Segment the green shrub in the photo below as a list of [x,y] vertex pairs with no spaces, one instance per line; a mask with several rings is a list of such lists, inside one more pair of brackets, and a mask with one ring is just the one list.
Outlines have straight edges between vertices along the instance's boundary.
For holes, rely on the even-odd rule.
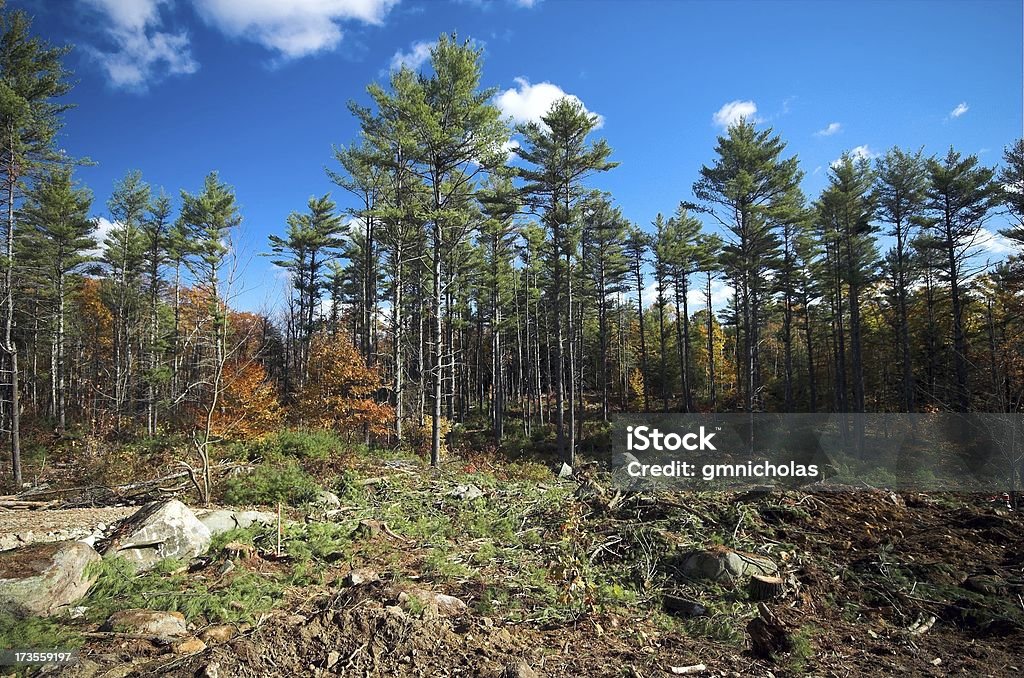
[[280,502],[294,507],[313,500],[321,489],[312,477],[295,462],[290,462],[283,465],[262,464],[248,475],[231,478],[226,482],[223,497],[225,502],[232,505],[242,505],[257,504],[274,505]]
[[288,460],[315,461],[326,461],[339,456],[351,448],[351,444],[340,438],[335,432],[324,430],[282,430],[266,436],[256,441],[232,444],[229,448],[226,456],[251,460],[262,460],[270,462],[280,462]]
[[59,650],[76,648],[82,645],[83,639],[74,631],[67,627],[67,623],[51,619],[30,617],[21,619],[8,613],[0,613],[0,648],[13,649]]

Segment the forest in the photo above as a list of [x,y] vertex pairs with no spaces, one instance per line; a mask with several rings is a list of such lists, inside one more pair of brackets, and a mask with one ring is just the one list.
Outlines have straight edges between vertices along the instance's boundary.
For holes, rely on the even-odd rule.
[[[1021,254],[991,256],[992,222],[1018,249],[1024,245],[1024,141],[1009,142],[999,168],[953,149],[933,158],[913,149],[893,148],[874,161],[845,155],[830,168],[828,187],[812,199],[801,191],[802,168],[777,132],[742,120],[728,129],[694,175],[693,202],[672,202],[649,225],[629,223],[610,195],[593,188],[600,173],[618,171],[611,145],[593,135],[596,120],[571,99],[558,100],[540,123],[509,128],[480,85],[482,62],[473,43],[442,35],[425,74],[403,69],[367,88],[372,105],[349,104],[361,127],[360,137],[335,149],[330,175],[346,208],[327,193],[296,209],[262,252],[288,274],[288,296],[276,312],[233,310],[241,258],[231,234],[245,226],[227,178],[212,170],[196,193],[151,187],[137,170],[128,171],[105,206],[114,228],[99,242],[90,190],[74,180],[75,161],[54,148],[72,89],[60,60],[65,50],[30,38],[24,17],[7,16],[5,73],[23,88],[13,90],[2,165],[5,202],[3,280],[3,412],[16,488],[20,486],[19,441],[25,428],[116,437],[186,432],[203,460],[218,441],[264,434],[286,424],[329,428],[383,445],[420,441],[436,466],[454,426],[485,426],[497,446],[509,438],[541,443],[550,431],[558,458],[571,466],[580,447],[592,450],[612,411],[1020,412],[1024,395]],[[715,306],[716,283],[729,290],[725,304]]]
[[[653,222],[633,224],[600,185],[603,174],[621,172],[612,139],[599,138],[598,119],[572,97],[557,100],[541,121],[514,125],[502,116],[483,80],[483,49],[454,34],[442,34],[422,69],[400,68],[352,95],[348,113],[358,121],[360,135],[323,153],[334,192],[310,197],[254,252],[235,246],[246,221],[229,176],[180,177],[181,188],[152,186],[141,172],[128,167],[102,206],[76,173],[91,161],[61,151],[65,115],[75,102],[74,76],[63,63],[70,48],[35,35],[27,13],[4,9],[0,13],[0,184],[3,198],[0,300],[0,417],[5,445],[7,509],[51,507],[54,488],[38,482],[52,456],[89,467],[89,482],[109,486],[177,470],[178,491],[198,504],[277,505],[277,558],[284,542],[303,545],[291,558],[332,568],[326,533],[289,533],[281,527],[281,507],[306,505],[316,493],[303,483],[329,475],[343,500],[333,511],[374,509],[353,533],[430,545],[430,534],[495,539],[508,551],[536,547],[520,530],[530,521],[550,518],[564,550],[578,530],[587,530],[586,551],[550,558],[565,589],[548,591],[551,573],[508,587],[551,599],[543,619],[527,612],[516,622],[576,629],[585,611],[648,603],[667,570],[656,562],[658,543],[635,526],[673,514],[675,533],[709,530],[717,544],[757,551],[759,524],[779,543],[818,548],[772,520],[831,532],[787,494],[758,518],[739,500],[624,497],[601,487],[614,414],[630,412],[1021,412],[1024,407],[1024,139],[1008,139],[995,166],[966,151],[894,147],[874,158],[847,152],[827,169],[827,187],[815,196],[803,192],[806,169],[778,129],[744,118],[726,128],[677,195],[652,195]],[[851,511],[873,524],[907,525],[907,548],[925,549],[929,529],[947,529],[932,499],[889,498],[883,493],[810,501],[834,520]],[[504,482],[527,489],[502,512],[489,504],[442,515],[434,533],[397,510],[413,512],[439,491],[436,472],[463,474],[452,492],[467,502],[502,496]],[[241,308],[242,270],[251,257],[268,257],[287,282],[285,296],[271,308]],[[1021,660],[1011,642],[1024,628],[1019,580],[1009,579],[993,624],[1016,635],[964,670]],[[1020,524],[1003,512],[993,524],[963,521],[963,548],[985,535],[984,558],[1000,563],[999,543],[1020,552]],[[863,609],[894,606],[901,626],[912,624],[913,576],[893,565],[883,592],[862,594]],[[803,628],[762,657],[790,656],[787,670],[800,673],[826,640]],[[468,581],[491,560],[478,554],[454,561],[430,560],[435,582]],[[154,588],[188,618],[240,620],[223,598],[203,609]],[[379,463],[397,456],[420,461],[405,490],[379,477]],[[598,625],[585,656],[618,664],[631,651],[594,639],[615,629]],[[601,568],[640,553],[649,558],[628,586]],[[519,595],[481,586],[458,590],[488,610]],[[743,634],[713,615],[697,635],[728,644]],[[802,585],[827,587],[818,601],[842,596],[819,570],[802,562]],[[564,468],[580,479],[557,501],[543,488]],[[109,566],[90,595],[139,599],[113,586]],[[741,596],[714,614],[746,619],[758,612]],[[922,620],[948,620],[931,599],[910,635],[923,643]],[[505,537],[491,535],[480,524],[520,520]],[[869,550],[890,538],[871,531],[851,542]],[[231,473],[237,465],[255,464],[250,488]],[[633,523],[627,536],[614,537],[616,510]],[[355,643],[341,658],[358,667],[367,655]],[[187,586],[173,570],[146,575],[168,581]],[[720,653],[718,667],[747,671]],[[377,664],[366,675],[406,671]],[[840,569],[838,548],[821,557]],[[761,612],[761,625],[788,623]],[[300,465],[282,459],[302,447]],[[494,473],[493,486],[473,474]],[[97,213],[113,226],[101,233]]]

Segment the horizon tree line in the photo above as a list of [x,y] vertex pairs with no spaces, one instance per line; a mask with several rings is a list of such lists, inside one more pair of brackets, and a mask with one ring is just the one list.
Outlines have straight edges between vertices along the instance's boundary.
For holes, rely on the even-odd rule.
[[[22,418],[63,435],[74,429],[118,436],[187,432],[200,460],[193,481],[208,489],[210,448],[238,431],[255,435],[242,421],[336,426],[344,417],[323,410],[322,402],[345,403],[346,387],[359,395],[360,437],[383,442],[421,441],[433,464],[440,463],[453,426],[485,427],[497,445],[518,439],[546,447],[571,466],[578,451],[593,451],[611,414],[620,411],[1021,411],[1024,391],[1024,140],[1007,147],[1000,169],[951,149],[940,157],[894,147],[874,161],[845,154],[829,168],[827,187],[813,200],[803,194],[800,164],[777,132],[742,119],[724,131],[685,199],[645,228],[626,219],[598,179],[618,166],[607,141],[593,138],[598,120],[573,98],[558,99],[540,121],[510,127],[483,86],[480,49],[443,34],[421,73],[404,67],[368,87],[370,105],[350,104],[360,136],[335,150],[328,176],[352,201],[343,210],[330,194],[314,196],[268,239],[266,255],[289,275],[288,295],[278,312],[240,313],[231,308],[238,271],[230,233],[241,221],[232,188],[213,172],[198,193],[181,192],[176,201],[132,170],[117,183],[105,207],[114,228],[98,242],[91,192],[74,180],[74,162],[55,149],[71,75],[60,65],[65,52],[31,36],[26,14],[2,11],[0,69],[14,94],[0,103],[0,167],[6,199],[2,288],[2,414],[15,483],[19,485]],[[1007,221],[1001,233],[1016,251],[993,263],[980,256],[990,218]],[[379,377],[331,370],[330,360],[354,356]],[[350,340],[356,354],[333,346]]]

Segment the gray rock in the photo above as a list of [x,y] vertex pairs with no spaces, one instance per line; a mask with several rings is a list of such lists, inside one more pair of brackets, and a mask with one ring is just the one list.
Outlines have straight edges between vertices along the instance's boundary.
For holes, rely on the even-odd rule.
[[447,494],[463,501],[470,501],[484,496],[484,492],[477,486],[470,484],[465,484],[463,485],[458,485]]
[[778,573],[778,567],[771,559],[722,547],[690,553],[683,559],[682,570],[683,574],[690,579],[720,581],[732,581],[755,575],[774,575]]
[[341,500],[335,493],[325,490],[321,490],[316,495],[312,503],[317,506],[328,508],[339,508],[341,505]]
[[184,616],[179,612],[170,612],[141,609],[126,609],[114,613],[106,620],[102,630],[124,632],[133,634],[166,638],[185,637],[188,633]]
[[173,558],[187,560],[204,553],[211,543],[211,531],[200,522],[188,507],[176,500],[153,502],[144,506],[135,514],[127,519],[113,536],[104,552],[104,557],[122,557],[141,571],[150,569],[164,559]]
[[628,452],[613,453],[612,460],[612,469],[625,469],[630,463],[635,462],[639,463],[639,460],[632,454]]
[[568,464],[563,462],[560,468],[558,473],[558,477],[562,479],[569,478],[573,475],[573,468]]
[[96,577],[87,573],[87,566],[100,560],[99,554],[89,546],[80,542],[68,541],[36,544],[0,553],[0,611],[7,611],[19,615],[47,616],[83,597],[94,582]]
[[197,515],[198,520],[208,529],[211,535],[215,535],[227,532],[238,528],[234,512],[222,509],[210,511]]
[[237,511],[232,514],[236,523],[239,528],[248,528],[255,524],[268,525],[276,524],[277,520],[277,514],[275,513],[252,510],[246,511]]

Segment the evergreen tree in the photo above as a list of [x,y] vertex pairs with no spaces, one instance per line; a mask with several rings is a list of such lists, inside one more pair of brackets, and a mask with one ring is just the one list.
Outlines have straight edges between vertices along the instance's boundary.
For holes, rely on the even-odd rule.
[[969,370],[964,313],[968,283],[971,273],[970,260],[975,253],[978,233],[1001,197],[998,185],[993,182],[994,170],[979,165],[977,157],[972,155],[964,158],[951,147],[944,159],[928,159],[927,166],[929,181],[926,204],[933,241],[929,245],[942,252],[941,271],[949,286],[952,309],[953,355],[956,382],[953,406],[957,411],[966,412],[970,405]]
[[[531,122],[518,128],[526,142],[515,151],[529,165],[519,170],[520,177],[526,181],[523,191],[526,204],[542,216],[544,225],[551,234],[550,264],[552,277],[551,306],[555,337],[555,349],[556,443],[560,458],[566,463],[573,465],[575,452],[575,391],[576,377],[575,348],[577,327],[573,311],[573,264],[577,258],[580,204],[588,194],[583,181],[594,173],[607,171],[618,165],[608,160],[612,150],[604,140],[588,141],[588,137],[598,124],[597,117],[587,112],[578,100],[563,98],[555,101],[540,123]],[[564,421],[566,378],[569,386],[568,395],[569,421],[567,437]],[[566,345],[569,350],[568,360],[564,354]]]
[[910,154],[894,147],[877,161],[875,189],[879,219],[891,227],[886,234],[895,239],[894,244],[886,256],[886,268],[890,282],[890,293],[894,301],[896,332],[901,354],[902,374],[903,406],[908,413],[914,411],[916,406],[915,390],[911,351],[908,312],[908,296],[914,275],[910,245],[914,229],[918,225],[924,204],[927,181],[924,162],[920,152]]
[[96,242],[92,235],[94,224],[88,215],[92,205],[92,193],[86,189],[76,186],[69,169],[56,169],[47,174],[32,190],[23,209],[22,219],[28,230],[27,240],[35,265],[41,269],[53,296],[51,314],[53,321],[53,342],[51,374],[54,413],[57,432],[63,432],[67,425],[67,348],[66,344],[67,300],[76,288],[75,274],[81,273],[92,258],[90,252],[95,248]]
[[731,234],[731,239],[723,248],[723,264],[734,280],[738,303],[736,311],[739,322],[737,328],[742,338],[741,350],[744,378],[744,401],[749,412],[760,406],[760,328],[763,317],[762,305],[769,292],[770,276],[778,254],[778,239],[773,232],[776,216],[772,213],[779,208],[787,208],[802,176],[796,157],[781,159],[786,145],[770,128],[759,132],[752,123],[742,119],[729,128],[726,135],[718,138],[716,152],[718,156],[713,165],[700,168],[701,178],[693,185],[694,195],[703,205]]
[[28,183],[48,166],[65,163],[66,159],[54,149],[53,142],[62,125],[62,114],[72,106],[60,99],[72,89],[62,62],[69,48],[52,46],[45,41],[30,35],[31,19],[24,11],[8,11],[0,5],[0,72],[3,82],[0,94],[0,184],[3,191],[6,213],[3,225],[2,287],[0,291],[0,312],[3,324],[0,347],[4,360],[0,368],[0,388],[6,388],[8,394],[0,407],[0,419],[6,421],[10,445],[13,482],[16,488],[22,488],[20,429],[21,415],[18,352],[14,331],[15,325],[15,248],[18,204]]

